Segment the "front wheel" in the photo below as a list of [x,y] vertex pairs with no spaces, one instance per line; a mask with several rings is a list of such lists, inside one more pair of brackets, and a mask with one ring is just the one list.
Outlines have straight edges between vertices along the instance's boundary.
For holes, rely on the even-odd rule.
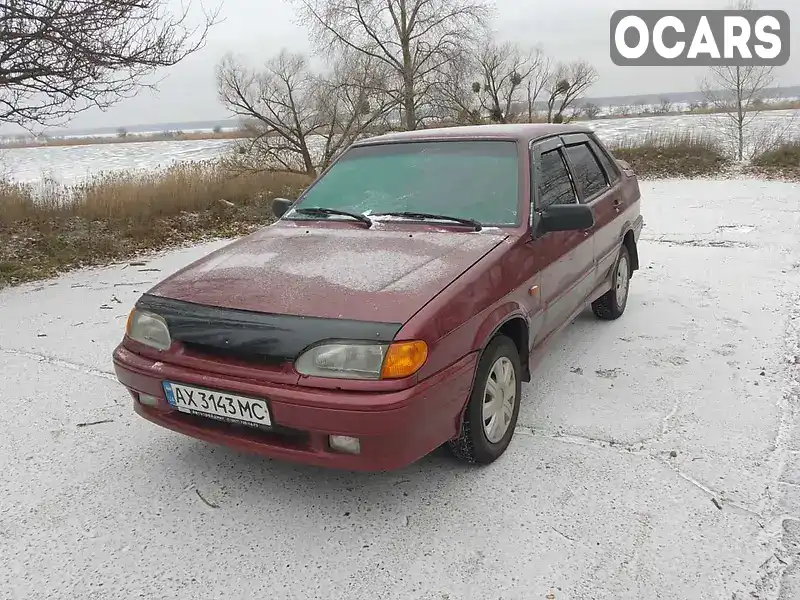
[[473,389],[466,407],[461,430],[458,437],[448,442],[451,452],[459,459],[472,463],[489,464],[501,456],[507,448],[513,435],[519,413],[521,394],[521,377],[522,371],[518,350],[511,339],[503,335],[498,335],[489,344],[484,351],[478,366]]
[[626,308],[629,290],[631,271],[630,255],[627,246],[623,244],[613,270],[611,290],[592,303],[592,310],[597,317],[604,320],[615,320],[622,316]]

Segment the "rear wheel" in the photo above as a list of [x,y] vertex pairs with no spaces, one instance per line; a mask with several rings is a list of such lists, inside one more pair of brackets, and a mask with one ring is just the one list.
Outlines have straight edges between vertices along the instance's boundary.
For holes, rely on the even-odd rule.
[[630,255],[627,246],[623,244],[613,270],[611,290],[592,303],[592,310],[597,317],[604,320],[615,320],[622,316],[627,304],[631,271],[631,264]]
[[458,437],[447,442],[451,452],[459,459],[472,463],[490,464],[505,452],[513,436],[520,408],[522,370],[518,351],[512,340],[504,335],[498,335],[489,344],[484,351],[478,366],[473,389],[464,414],[461,431]]

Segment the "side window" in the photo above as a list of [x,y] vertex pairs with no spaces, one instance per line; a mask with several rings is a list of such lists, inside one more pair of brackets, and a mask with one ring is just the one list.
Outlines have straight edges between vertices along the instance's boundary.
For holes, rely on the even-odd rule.
[[570,204],[577,203],[577,197],[565,162],[561,153],[557,148],[542,154],[540,160],[540,168],[538,186],[540,202],[539,209],[555,204]]
[[591,139],[590,141],[590,145],[596,156],[604,167],[610,183],[612,186],[619,178],[619,171],[613,160],[609,155],[595,140]]
[[567,147],[566,151],[575,174],[578,186],[582,191],[582,199],[589,198],[608,187],[605,175],[594,155],[587,144],[583,143],[573,146]]

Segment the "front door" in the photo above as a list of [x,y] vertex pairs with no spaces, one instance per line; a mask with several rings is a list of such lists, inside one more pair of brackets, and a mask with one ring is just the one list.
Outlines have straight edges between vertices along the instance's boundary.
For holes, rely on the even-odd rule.
[[594,213],[595,224],[591,231],[594,242],[596,267],[593,288],[600,286],[607,280],[616,260],[621,242],[622,225],[621,212],[621,190],[618,184],[619,174],[611,164],[603,165],[601,149],[584,134],[562,136],[565,144],[564,151],[571,169],[578,191],[580,201],[589,205]]
[[539,292],[544,310],[543,323],[536,336],[535,345],[539,344],[568,320],[585,300],[590,293],[594,282],[594,247],[590,231],[571,231],[538,233],[537,212],[553,204],[569,204],[579,202],[578,193],[566,161],[563,144],[560,139],[555,138],[533,145],[531,179],[533,195],[533,236],[529,244],[541,267],[540,288]]

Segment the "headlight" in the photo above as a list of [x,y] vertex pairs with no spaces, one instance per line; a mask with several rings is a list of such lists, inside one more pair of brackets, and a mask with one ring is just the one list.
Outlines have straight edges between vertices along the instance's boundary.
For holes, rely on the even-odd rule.
[[132,339],[136,341],[159,350],[168,350],[171,344],[171,339],[168,327],[166,321],[159,315],[152,313],[133,309],[128,318],[126,330],[126,334]]
[[332,342],[310,348],[297,359],[295,367],[302,375],[348,379],[365,379],[370,380],[403,378],[415,374],[427,360],[427,345],[421,340],[388,344],[381,344],[350,342]]

